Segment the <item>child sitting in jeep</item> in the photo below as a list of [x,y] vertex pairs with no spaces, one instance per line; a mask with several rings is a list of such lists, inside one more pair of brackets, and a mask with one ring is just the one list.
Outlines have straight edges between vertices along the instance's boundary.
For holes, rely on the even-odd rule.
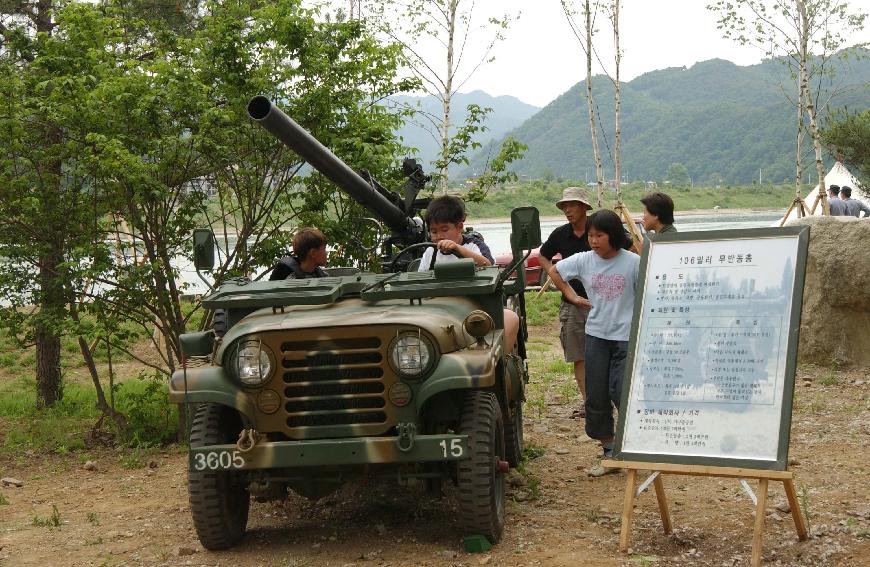
[[[491,252],[483,239],[463,232],[466,215],[464,202],[458,197],[446,195],[432,200],[426,210],[426,217],[430,238],[437,246],[426,250],[419,264],[418,271],[428,271],[432,265],[433,255],[436,263],[456,261],[460,258],[471,258],[477,266],[491,266],[494,262]],[[515,346],[519,327],[519,316],[512,310],[504,308],[504,354],[510,354]]]

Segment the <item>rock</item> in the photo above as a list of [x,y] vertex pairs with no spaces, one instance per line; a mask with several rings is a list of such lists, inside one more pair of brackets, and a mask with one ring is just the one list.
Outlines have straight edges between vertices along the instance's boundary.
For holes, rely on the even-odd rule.
[[380,536],[384,536],[387,532],[387,530],[384,524],[378,524],[374,527]]
[[546,433],[548,430],[547,426],[543,424],[536,424],[531,430],[535,433]]
[[94,471],[97,469],[97,465],[96,461],[88,460],[90,461],[86,461],[83,467],[86,470],[90,471]]
[[154,469],[158,467],[158,462],[155,460],[150,460],[148,463],[149,470],[150,469]]
[[790,513],[791,511],[790,505],[789,505],[787,501],[783,501],[785,502],[780,502],[776,505],[776,509],[781,512],[786,513]]
[[[867,318],[870,313],[870,254],[853,255],[853,261],[843,262],[843,242],[870,242],[870,222],[857,219],[839,220],[843,217],[815,216],[790,221],[787,226],[811,226],[798,351],[798,362],[832,361],[841,366],[870,366],[870,333],[866,333]],[[846,280],[850,285],[842,285]]]
[[528,500],[529,496],[525,491],[518,491],[514,494],[513,499],[517,502],[524,502]]
[[455,551],[449,550],[443,550],[437,553],[437,555],[438,555],[445,558],[452,559],[456,558],[459,554]]
[[554,452],[557,454],[562,455],[569,454],[569,450],[563,447],[557,447]]
[[509,475],[508,482],[510,486],[515,487],[523,487],[527,485],[527,481],[525,477],[514,469],[511,469]]
[[568,432],[572,430],[573,428],[569,426],[565,425],[561,425],[558,427],[559,431],[566,432]]
[[176,547],[174,551],[174,555],[178,557],[193,555],[197,553],[197,550],[191,546],[181,545]]
[[486,565],[490,562],[492,557],[488,555],[484,557],[483,557],[478,560],[478,564],[481,565]]
[[0,484],[5,485],[3,486],[23,487],[24,485],[23,481],[11,477],[8,477],[0,479]]
[[779,515],[775,513],[771,513],[768,517],[772,520],[777,522],[781,522],[782,521],[782,517]]
[[798,459],[792,458],[793,459],[789,459],[789,465],[791,466],[795,466],[800,465],[800,461]]

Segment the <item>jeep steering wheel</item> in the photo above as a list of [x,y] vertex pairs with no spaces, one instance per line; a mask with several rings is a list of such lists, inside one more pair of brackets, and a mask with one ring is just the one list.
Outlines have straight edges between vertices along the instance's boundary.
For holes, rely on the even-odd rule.
[[[395,255],[390,264],[390,271],[394,273],[396,264],[399,259],[408,253],[423,248],[437,248],[437,244],[432,242],[423,242],[408,246]],[[428,269],[432,269],[434,265],[437,254],[433,253],[432,263]]]

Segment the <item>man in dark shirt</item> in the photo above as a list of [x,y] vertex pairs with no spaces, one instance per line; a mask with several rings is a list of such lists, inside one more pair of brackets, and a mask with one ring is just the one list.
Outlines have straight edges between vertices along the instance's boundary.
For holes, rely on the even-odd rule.
[[844,204],[845,210],[845,216],[861,217],[861,212],[863,211],[866,217],[870,217],[870,208],[862,202],[851,198],[852,190],[849,186],[843,186],[840,190],[840,197]]
[[827,187],[829,199],[828,198],[830,215],[833,216],[844,216],[846,213],[845,203],[838,197],[840,189],[839,185],[831,185]]
[[[569,187],[564,189],[562,197],[557,203],[569,222],[555,229],[540,248],[540,265],[548,273],[553,264],[552,259],[557,253],[566,258],[576,253],[591,250],[586,232],[587,212],[592,208],[585,190],[579,187]],[[581,396],[580,407],[571,417],[585,417],[584,407],[585,393],[585,326],[588,310],[576,306],[566,301],[563,296],[559,313],[560,327],[560,338],[566,362],[572,362],[574,366],[574,377]],[[586,298],[587,294],[580,280],[570,280],[570,285],[579,296]]]

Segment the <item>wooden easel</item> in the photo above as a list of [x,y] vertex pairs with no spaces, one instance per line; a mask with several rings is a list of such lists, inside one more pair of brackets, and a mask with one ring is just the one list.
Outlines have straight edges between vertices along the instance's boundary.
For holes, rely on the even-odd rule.
[[[611,468],[622,468],[627,470],[627,481],[625,490],[619,548],[625,554],[628,550],[632,518],[635,499],[652,483],[654,487],[665,534],[672,534],[672,526],[661,475],[665,473],[698,476],[707,476],[746,479],[758,479],[758,492],[756,502],[756,514],[752,547],[751,563],[752,567],[760,566],[762,551],[762,540],[767,502],[769,481],[782,481],[799,541],[807,540],[807,531],[794,488],[792,472],[712,466],[607,460],[603,460],[600,465]],[[649,470],[653,473],[635,490],[638,470]],[[743,482],[745,490],[752,496],[751,489]]]

